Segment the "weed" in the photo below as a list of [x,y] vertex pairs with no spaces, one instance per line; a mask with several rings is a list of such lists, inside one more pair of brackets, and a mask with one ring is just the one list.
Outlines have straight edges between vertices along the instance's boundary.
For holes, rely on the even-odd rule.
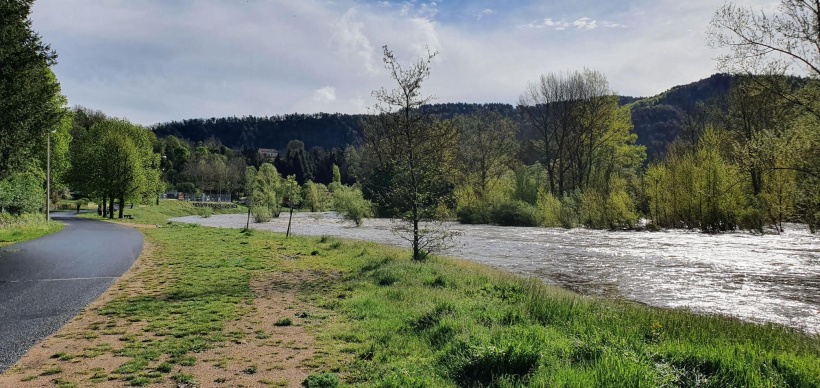
[[275,326],[283,327],[284,326],[290,326],[294,323],[293,322],[291,318],[281,318],[274,323]]
[[334,388],[338,387],[339,383],[337,376],[333,374],[327,373],[323,373],[319,374],[310,374],[302,383],[303,388]]
[[177,383],[180,384],[184,384],[197,385],[198,383],[194,376],[190,374],[183,373],[179,373],[173,376],[172,375],[172,380]]
[[56,367],[54,368],[50,368],[43,371],[40,375],[43,376],[47,376],[59,374],[63,372],[63,369],[60,367]]
[[168,362],[164,362],[156,367],[156,370],[162,373],[170,373],[173,369],[173,364],[172,364]]

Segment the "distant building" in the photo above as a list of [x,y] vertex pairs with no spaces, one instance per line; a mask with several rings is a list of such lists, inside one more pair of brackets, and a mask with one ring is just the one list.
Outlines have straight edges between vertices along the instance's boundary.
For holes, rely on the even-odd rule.
[[278,155],[278,151],[275,149],[260,148],[258,151],[259,155],[263,158],[275,159]]

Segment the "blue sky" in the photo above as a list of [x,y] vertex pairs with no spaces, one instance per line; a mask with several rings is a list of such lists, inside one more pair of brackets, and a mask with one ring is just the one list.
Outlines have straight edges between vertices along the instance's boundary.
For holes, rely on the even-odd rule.
[[[427,47],[440,52],[432,66],[432,76],[424,86],[425,93],[437,96],[437,102],[492,102],[515,103],[528,82],[535,81],[540,74],[588,67],[607,74],[612,90],[624,95],[650,96],[676,85],[703,79],[716,71],[714,58],[720,53],[706,46],[706,26],[722,0],[673,1],[669,0],[480,1],[268,0],[36,0],[32,16],[34,27],[59,54],[59,63],[54,69],[71,105],[83,105],[143,124],[197,117],[210,117],[325,112],[363,113],[375,103],[370,94],[373,89],[392,86],[381,62],[381,46],[388,45],[405,62],[423,55]],[[771,11],[777,5],[773,1],[739,0],[740,4]]]

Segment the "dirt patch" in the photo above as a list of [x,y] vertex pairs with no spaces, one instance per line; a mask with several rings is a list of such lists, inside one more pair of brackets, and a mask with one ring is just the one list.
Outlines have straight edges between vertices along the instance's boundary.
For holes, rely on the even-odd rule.
[[[196,358],[196,362],[189,366],[174,365],[173,369],[146,386],[170,387],[186,386],[173,381],[171,377],[181,373],[192,375],[202,387],[266,387],[298,387],[311,371],[310,362],[315,354],[315,340],[306,329],[311,320],[306,308],[296,299],[300,287],[327,275],[309,272],[298,274],[266,274],[264,278],[253,279],[250,285],[255,297],[240,307],[247,311],[236,320],[227,322],[224,332],[227,340],[216,348],[188,355]],[[117,356],[116,352],[126,346],[128,337],[142,342],[155,339],[142,321],[131,322],[127,319],[100,314],[100,310],[115,298],[156,295],[168,279],[154,254],[157,246],[146,242],[142,254],[132,267],[108,290],[59,331],[31,349],[16,365],[0,377],[0,387],[52,387],[68,381],[79,387],[124,387],[129,383],[118,378],[117,370],[130,358]],[[153,367],[167,360],[168,356],[163,355],[160,359],[151,363]]]

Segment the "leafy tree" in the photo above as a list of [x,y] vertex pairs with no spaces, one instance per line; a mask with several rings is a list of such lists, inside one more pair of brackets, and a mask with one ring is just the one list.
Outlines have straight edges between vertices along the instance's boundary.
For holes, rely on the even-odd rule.
[[439,208],[452,197],[453,185],[451,181],[456,137],[451,122],[435,120],[421,108],[432,99],[421,95],[421,85],[430,75],[430,63],[436,54],[431,54],[405,68],[400,64],[392,52],[385,45],[383,61],[397,88],[390,90],[382,89],[372,92],[377,101],[375,108],[377,114],[366,121],[363,131],[363,151],[371,164],[369,174],[364,178],[367,195],[375,200],[380,206],[401,218],[404,222],[398,232],[412,243],[414,260],[423,260],[427,252],[441,247],[448,233],[423,222],[443,219]]
[[518,150],[517,136],[519,131],[518,126],[511,120],[495,112],[491,112],[470,116],[459,116],[454,119],[454,123],[458,131],[459,147],[458,159],[461,166],[460,170],[465,182],[480,200],[484,198],[492,183],[497,181],[514,163],[515,156]]
[[133,201],[154,195],[159,185],[159,155],[153,152],[153,133],[125,120],[110,119],[94,125],[78,142],[72,155],[72,163],[71,176],[74,187],[101,201],[103,214],[107,214],[110,218],[114,218],[114,201],[119,200],[119,217],[121,218],[127,200]]
[[335,164],[333,164],[332,169],[332,182],[335,183],[341,184],[341,175],[339,167]]
[[543,155],[543,164],[547,172],[550,193],[557,196],[577,188],[583,188],[589,181],[599,149],[610,140],[610,125],[616,124],[612,118],[618,115],[618,98],[611,93],[605,75],[585,68],[584,70],[559,74],[546,74],[541,76],[538,82],[529,84],[519,100],[519,106],[524,114],[528,124],[534,128],[539,136],[537,143]]
[[343,186],[333,194],[333,206],[335,211],[346,219],[354,222],[356,226],[360,226],[364,218],[372,216],[372,210],[373,204],[364,198],[360,189]]
[[17,171],[3,179],[0,179],[0,214],[5,213],[9,213],[13,215],[19,215],[25,213],[32,213],[37,211],[43,207],[43,190],[42,190],[44,179],[42,172],[30,164],[27,169],[22,171]]
[[332,205],[331,195],[326,186],[320,183],[315,183],[309,180],[302,188],[303,205],[313,212],[323,212],[329,210]]
[[274,166],[269,163],[263,163],[260,167],[253,182],[252,201],[254,207],[263,209],[273,216],[277,218],[281,210],[282,188],[282,178]]
[[34,158],[36,150],[45,148],[46,133],[59,125],[64,112],[62,105],[64,100],[59,97],[60,87],[49,67],[55,64],[57,55],[32,29],[29,17],[34,0],[8,0],[0,2],[0,179],[4,178]]

